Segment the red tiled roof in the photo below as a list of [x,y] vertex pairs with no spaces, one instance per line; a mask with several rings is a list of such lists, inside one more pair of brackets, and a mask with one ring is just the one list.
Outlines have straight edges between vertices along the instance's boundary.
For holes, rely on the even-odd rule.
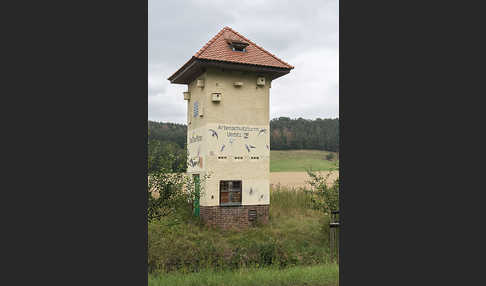
[[[294,67],[283,61],[246,38],[235,31],[228,27],[225,27],[216,35],[194,55],[195,58],[212,60],[236,63],[275,67],[282,68],[293,69]],[[244,42],[248,43],[248,45],[245,52],[233,51],[227,41],[228,40],[233,41]]]

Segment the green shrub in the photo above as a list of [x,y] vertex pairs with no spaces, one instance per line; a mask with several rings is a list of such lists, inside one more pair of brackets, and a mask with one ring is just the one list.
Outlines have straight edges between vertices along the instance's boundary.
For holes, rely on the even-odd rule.
[[185,172],[187,168],[187,149],[180,148],[178,145],[172,142],[153,140],[149,140],[148,145],[147,164],[148,162],[148,173],[151,174],[155,172],[159,172],[163,169],[167,170],[170,172]]
[[[160,170],[160,171],[153,173],[149,176],[147,189],[148,193],[148,206],[147,215],[148,221],[159,220],[164,217],[167,217],[177,212],[186,216],[190,216],[193,210],[194,202],[197,196],[201,196],[204,192],[203,188],[204,184],[200,183],[199,195],[196,191],[194,181],[192,177],[188,176],[184,173],[171,173],[165,169]],[[201,182],[207,179],[210,175],[205,175],[201,177]]]
[[311,199],[314,210],[315,209],[323,211],[325,214],[329,214],[335,210],[339,210],[339,178],[332,182],[328,181],[331,174],[329,171],[326,176],[323,176],[318,173],[315,173],[309,170],[307,172],[311,179],[309,182],[312,188],[308,193],[311,195]]

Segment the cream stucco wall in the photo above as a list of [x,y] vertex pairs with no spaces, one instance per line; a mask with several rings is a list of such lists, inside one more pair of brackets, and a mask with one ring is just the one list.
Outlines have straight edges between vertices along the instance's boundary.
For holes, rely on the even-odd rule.
[[[200,202],[201,206],[214,206],[219,205],[219,180],[242,180],[242,205],[254,205],[269,204],[269,160],[270,153],[269,130],[269,93],[270,83],[267,77],[265,86],[257,86],[257,73],[231,71],[226,71],[219,69],[209,69],[187,86],[192,98],[188,102],[188,146],[189,160],[188,173],[192,174],[209,175],[208,179],[202,183],[203,191]],[[203,110],[203,116],[193,117],[193,108],[195,100],[199,103],[199,108]],[[212,102],[211,95],[216,92],[222,94],[222,100],[218,103]],[[204,79],[206,85],[202,88],[196,86],[197,79]],[[238,87],[232,86],[234,82],[242,82],[244,86]],[[238,160],[234,157],[244,157]]]

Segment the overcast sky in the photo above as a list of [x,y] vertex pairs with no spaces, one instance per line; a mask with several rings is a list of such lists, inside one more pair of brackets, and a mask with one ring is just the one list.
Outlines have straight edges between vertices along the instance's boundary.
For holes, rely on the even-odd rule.
[[294,118],[302,117],[307,119],[324,118],[337,118],[339,114],[338,97],[338,0],[287,1],[283,0],[240,1],[232,2],[220,0],[184,0],[174,1],[148,0],[148,119],[155,121],[186,123],[186,103],[183,99],[183,91],[187,91],[187,85],[172,84],[166,79],[185,63],[204,45],[225,26],[229,26],[255,43],[295,67],[290,73],[273,81],[270,93],[270,118],[284,116]]

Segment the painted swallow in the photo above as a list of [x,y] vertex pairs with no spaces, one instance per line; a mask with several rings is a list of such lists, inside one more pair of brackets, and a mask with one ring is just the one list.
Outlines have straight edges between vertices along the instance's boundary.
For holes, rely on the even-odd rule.
[[267,144],[266,143],[266,148],[269,149],[269,145]]
[[248,152],[250,152],[250,149],[248,145],[246,143],[245,146]]
[[255,146],[251,145],[248,146],[251,148],[257,148]]
[[261,129],[258,134],[258,136],[262,134],[266,134],[267,129]]
[[225,147],[225,146],[224,144],[221,148],[220,152],[222,152]]
[[211,136],[214,137],[216,137],[218,140],[218,135],[216,131],[212,129],[209,129],[210,133],[211,131]]
[[197,160],[196,160],[192,158],[191,158],[189,162],[190,162],[191,166],[194,167],[200,163],[201,159],[201,157],[198,157]]

